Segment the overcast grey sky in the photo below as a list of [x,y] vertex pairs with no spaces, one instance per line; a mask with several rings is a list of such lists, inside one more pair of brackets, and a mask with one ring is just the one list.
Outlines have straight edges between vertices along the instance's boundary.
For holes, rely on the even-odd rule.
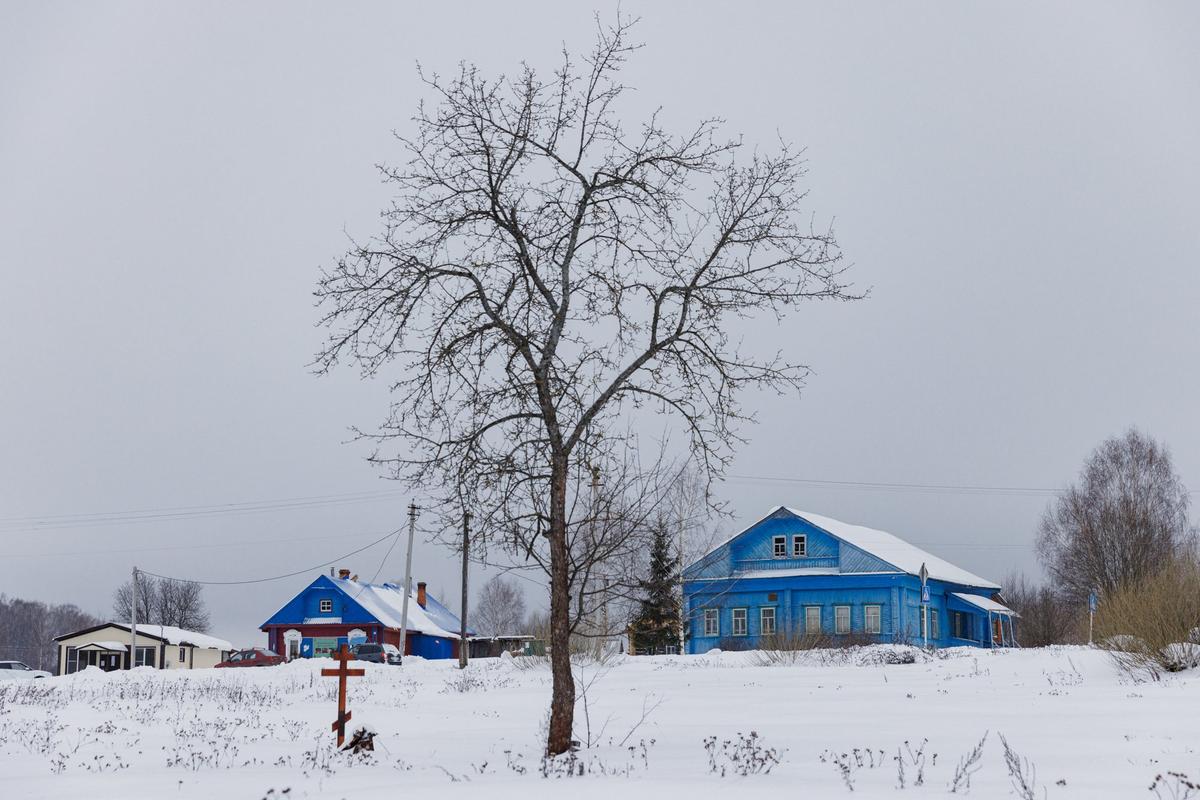
[[[402,524],[407,496],[96,525],[88,517],[35,529],[21,519],[394,490],[368,466],[346,428],[380,421],[387,401],[383,386],[359,383],[353,369],[319,380],[306,367],[320,340],[311,294],[319,270],[345,248],[345,233],[372,234],[387,194],[372,165],[401,155],[389,131],[404,128],[421,94],[413,64],[449,72],[461,58],[509,72],[522,60],[552,69],[563,42],[580,49],[591,41],[591,11],[576,3],[367,4],[342,6],[0,3],[0,592],[108,612],[111,592],[133,566],[198,579],[237,580],[290,572],[358,547]],[[745,398],[761,416],[732,470],[734,476],[1055,489],[1070,480],[1100,439],[1134,424],[1170,444],[1185,482],[1200,490],[1199,337],[1200,275],[1200,9],[1186,3],[823,4],[625,3],[646,46],[630,65],[631,117],[660,104],[680,126],[716,114],[750,142],[770,146],[778,135],[807,147],[811,206],[819,220],[833,219],[867,302],[802,308],[784,327],[750,326],[746,335],[780,343],[816,370],[802,398]],[[740,527],[782,503],[889,530],[986,577],[1035,567],[1031,541],[1049,494],[879,490],[733,477],[721,488]],[[245,645],[262,642],[255,628],[310,579],[304,576],[269,584],[207,590],[217,632]],[[458,592],[453,554],[418,543],[414,574],[440,593]],[[384,554],[376,547],[344,565],[369,576]],[[395,549],[383,574],[403,574],[402,548]]]

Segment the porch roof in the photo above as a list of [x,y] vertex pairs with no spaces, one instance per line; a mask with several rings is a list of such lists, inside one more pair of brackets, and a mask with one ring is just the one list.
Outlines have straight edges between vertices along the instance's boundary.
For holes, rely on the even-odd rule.
[[127,652],[127,645],[116,641],[97,641],[80,646],[75,649],[80,650],[92,650],[118,652]]
[[988,612],[1016,617],[1019,616],[1015,611],[1001,604],[986,597],[966,593],[952,592],[953,597],[966,603]]

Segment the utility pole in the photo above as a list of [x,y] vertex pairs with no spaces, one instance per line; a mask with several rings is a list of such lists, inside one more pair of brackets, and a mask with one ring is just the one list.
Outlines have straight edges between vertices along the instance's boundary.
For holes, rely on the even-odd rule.
[[[591,509],[589,523],[589,529],[590,549],[593,554],[596,550],[596,517],[598,513],[598,491],[601,483],[600,478],[600,467],[596,465],[589,465],[592,475],[590,484],[591,492]],[[608,589],[606,578],[602,598],[602,623],[600,654],[606,653],[608,642]],[[594,616],[591,623],[594,627]],[[588,595],[585,588],[584,596]]]
[[135,665],[136,657],[137,617],[138,587],[138,569],[135,565],[132,569],[131,614],[131,630],[130,650],[128,667],[131,671]]
[[686,607],[686,598],[684,590],[682,571],[684,567],[685,529],[685,497],[681,488],[677,494],[678,504],[677,510],[678,518],[678,558],[677,565],[679,585],[679,622],[678,653],[683,655],[685,646],[687,619],[685,611]]
[[420,509],[414,502],[410,502],[408,509],[409,523],[407,551],[405,572],[404,591],[402,602],[402,614],[399,649],[402,663],[405,653],[408,620],[407,616],[411,587],[412,560],[416,518]]
[[462,564],[462,593],[460,625],[459,669],[466,669],[468,662],[467,620],[468,608],[468,568],[469,546],[469,529],[471,514],[464,510],[463,517]]

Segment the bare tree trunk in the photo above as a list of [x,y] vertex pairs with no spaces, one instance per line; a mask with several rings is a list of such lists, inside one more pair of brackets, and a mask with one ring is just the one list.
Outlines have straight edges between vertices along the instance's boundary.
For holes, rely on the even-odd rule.
[[547,755],[554,756],[569,751],[571,744],[575,698],[575,686],[571,667],[569,646],[571,623],[568,573],[569,557],[567,543],[567,477],[568,467],[566,457],[557,454],[552,457],[551,473],[550,538],[551,567],[550,584],[551,668],[553,683],[547,750]]

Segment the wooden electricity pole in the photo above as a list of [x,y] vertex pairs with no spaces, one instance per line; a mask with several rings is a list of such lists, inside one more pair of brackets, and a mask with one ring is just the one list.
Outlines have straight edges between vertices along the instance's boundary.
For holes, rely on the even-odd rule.
[[408,508],[409,525],[404,588],[402,603],[402,615],[399,646],[401,660],[402,664],[405,653],[408,621],[407,615],[411,589],[411,581],[413,546],[416,519],[419,508],[413,501]]
[[132,570],[131,601],[131,606],[130,651],[128,661],[128,669],[132,670],[135,666],[136,658],[137,618],[138,586],[138,569],[135,565]]
[[459,665],[461,669],[465,669],[468,663],[467,619],[468,609],[468,568],[469,546],[469,529],[471,514],[464,510],[463,517],[462,564],[462,590],[460,624]]

